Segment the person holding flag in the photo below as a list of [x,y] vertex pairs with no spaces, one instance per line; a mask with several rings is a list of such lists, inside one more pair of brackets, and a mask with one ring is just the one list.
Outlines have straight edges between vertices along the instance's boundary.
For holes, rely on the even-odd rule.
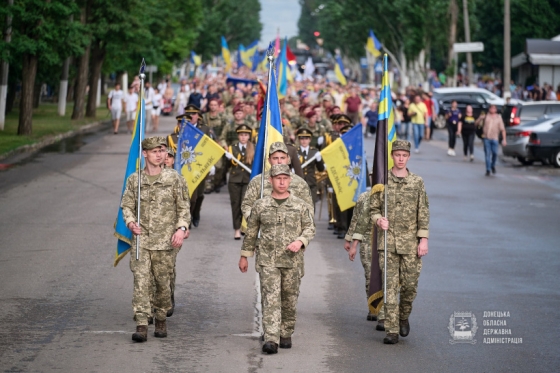
[[[162,338],[167,337],[166,314],[172,307],[171,298],[170,275],[173,269],[174,248],[179,248],[189,235],[190,214],[189,210],[190,204],[188,188],[175,171],[161,167],[166,154],[162,137],[152,137],[142,140],[142,154],[147,162],[143,172],[136,172],[128,177],[121,204],[123,218],[127,227],[134,235],[133,244],[140,240],[138,260],[131,255],[130,267],[134,277],[133,305],[134,317],[137,324],[136,331],[132,336],[132,340],[144,343],[147,339],[148,319],[152,313],[152,306],[155,310],[155,337]],[[150,302],[151,274],[156,286],[153,303]],[[140,197],[139,199],[137,186],[140,178]],[[140,221],[137,220],[139,208]],[[140,200],[140,206],[136,203]]]

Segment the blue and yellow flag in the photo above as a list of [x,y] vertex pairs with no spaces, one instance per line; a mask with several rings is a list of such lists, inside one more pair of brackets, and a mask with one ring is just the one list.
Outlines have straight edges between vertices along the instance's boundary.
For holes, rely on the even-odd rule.
[[285,40],[278,56],[277,64],[278,78],[278,94],[279,98],[283,98],[287,95],[288,81],[289,68],[287,58],[287,54],[286,50],[287,44],[287,40]]
[[339,54],[336,58],[335,68],[334,71],[337,78],[341,85],[346,86],[347,82],[346,78],[344,74],[344,68],[343,63]]
[[181,126],[183,127],[178,138],[177,149],[174,168],[185,178],[191,196],[199,184],[203,181],[210,170],[221,158],[225,153],[224,149],[212,139],[190,123],[186,122]]
[[327,166],[328,176],[332,184],[341,212],[355,206],[360,185],[364,185],[363,180],[367,174],[365,167],[363,142],[362,125],[356,125],[320,152],[324,162]]
[[[141,142],[144,138],[145,124],[145,100],[143,96],[139,101],[138,104],[136,116],[128,158],[123,185],[121,196],[123,195],[128,177],[139,169],[144,164],[139,150]],[[122,209],[119,205],[118,215],[116,220],[114,236],[118,239],[117,248],[114,263],[115,267],[123,257],[127,254],[131,247],[133,234],[126,225],[123,216]],[[143,131],[139,131],[141,127]]]
[[224,36],[221,36],[222,57],[224,61],[225,65],[225,71],[228,72],[231,70],[231,57],[227,42]]
[[246,66],[252,69],[253,67],[253,56],[257,53],[258,45],[258,39],[253,42],[241,51],[240,49],[241,59],[242,63]]
[[[251,179],[269,169],[270,166],[267,161],[268,157],[268,152],[271,144],[275,142],[283,142],[283,133],[279,103],[276,84],[275,75],[273,71],[271,75],[271,81],[265,99],[265,104],[261,121],[252,169],[251,175]],[[263,171],[263,163],[265,168]]]
[[251,60],[252,66],[252,70],[253,72],[257,71],[260,67],[262,62],[266,60],[266,52],[260,52],[257,50],[253,56]]
[[381,51],[382,45],[379,41],[375,36],[372,29],[369,30],[369,35],[367,41],[366,47],[367,51],[371,53],[375,58],[377,58],[381,55]]
[[196,66],[200,66],[202,62],[201,60],[201,56],[197,55],[196,54],[194,51],[191,51],[191,57],[190,61]]

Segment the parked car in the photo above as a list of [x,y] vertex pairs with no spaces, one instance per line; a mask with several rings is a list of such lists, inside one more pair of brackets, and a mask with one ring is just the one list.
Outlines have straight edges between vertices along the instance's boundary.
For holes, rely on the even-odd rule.
[[522,164],[529,165],[533,163],[535,159],[528,154],[527,145],[528,145],[530,136],[534,133],[545,132],[560,122],[560,112],[555,115],[545,115],[536,120],[528,122],[522,125],[506,128],[506,141],[507,145],[502,147],[502,151],[504,156],[517,158]]
[[496,105],[499,112],[506,103],[503,99],[484,89],[478,88],[465,88],[440,88],[434,89],[433,100],[437,100],[437,106],[439,106],[438,116],[434,124],[436,128],[443,128],[446,126],[445,117],[445,112],[450,109],[452,101],[457,101],[458,108],[464,116],[467,104],[473,106],[473,115],[476,119],[482,112],[486,112],[491,105]]
[[505,105],[502,111],[502,116],[505,126],[508,127],[520,125],[537,119],[546,114],[560,113],[560,102],[550,101],[536,101],[534,102],[523,102]]
[[536,132],[531,134],[529,139],[528,150],[531,157],[541,160],[543,163],[550,162],[555,167],[560,167],[560,123],[557,123],[546,132]]

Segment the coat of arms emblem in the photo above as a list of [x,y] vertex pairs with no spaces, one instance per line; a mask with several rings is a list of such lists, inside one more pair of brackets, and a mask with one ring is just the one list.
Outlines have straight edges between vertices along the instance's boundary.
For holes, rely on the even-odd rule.
[[459,343],[466,343],[475,344],[476,340],[474,339],[477,329],[478,329],[475,315],[471,312],[454,312],[450,317],[448,329],[452,338],[448,341],[452,344]]

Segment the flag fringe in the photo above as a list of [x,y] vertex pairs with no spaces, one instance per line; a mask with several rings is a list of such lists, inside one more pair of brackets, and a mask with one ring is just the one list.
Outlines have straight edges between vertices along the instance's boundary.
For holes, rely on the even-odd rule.
[[114,267],[116,267],[122,258],[123,259],[131,250],[131,248],[129,248],[129,249],[119,255],[120,254],[116,254],[115,257],[114,263]]
[[373,186],[371,190],[371,194],[377,193],[379,192],[383,192],[384,190],[384,185],[382,184],[377,184]]
[[383,298],[383,291],[381,290],[371,295],[368,299],[368,306],[371,314],[377,315],[379,312],[383,304],[381,301],[376,305],[378,306],[373,306],[374,303],[378,300],[382,300]]

